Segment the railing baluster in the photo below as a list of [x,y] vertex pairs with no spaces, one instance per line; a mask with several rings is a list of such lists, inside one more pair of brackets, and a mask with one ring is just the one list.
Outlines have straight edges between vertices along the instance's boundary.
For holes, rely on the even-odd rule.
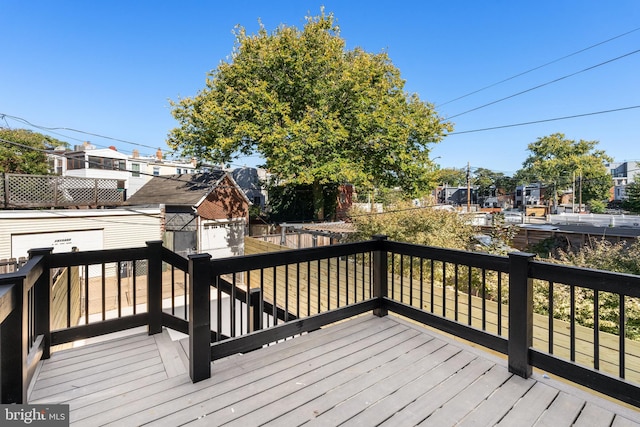
[[555,308],[554,307],[554,289],[553,282],[549,281],[548,283],[549,291],[549,298],[548,296],[549,304],[549,309],[548,332],[548,337],[549,345],[548,352],[553,355],[554,347],[554,312]]
[[174,317],[175,315],[175,267],[171,265],[171,313]]
[[[264,270],[262,267],[260,270],[260,284],[261,298],[263,302],[264,300]],[[266,325],[268,327],[270,326],[270,322],[269,317],[267,314]]]
[[296,318],[300,318],[301,307],[300,296],[300,264],[298,261],[296,264]]
[[340,257],[336,257],[336,293],[337,303],[336,307],[339,308],[340,306]]
[[89,325],[89,265],[85,265],[84,268],[84,285],[85,299],[84,303],[85,313],[85,325]]
[[[117,316],[118,318],[122,317],[122,302],[121,304],[122,294],[121,290],[122,282],[122,262],[118,261],[116,266],[117,270],[117,281],[116,285],[117,289],[116,288],[117,300]],[[71,295],[70,290],[68,295]]]
[[424,259],[420,257],[420,267],[419,271],[420,277],[420,284],[419,282],[420,290],[420,307],[421,311],[424,307],[423,301],[424,299],[423,286],[423,267]]
[[283,267],[285,267],[285,285],[284,283],[285,291],[285,302],[284,307],[285,305],[284,316],[284,322],[287,322],[289,319],[289,265],[287,264]]
[[71,327],[71,306],[72,284],[72,269],[71,265],[66,267],[67,273],[67,281],[66,279],[67,294],[66,305],[67,309],[66,318],[66,322],[67,328]]
[[434,273],[434,261],[432,258],[430,261],[430,268],[431,266],[430,273],[430,312],[434,314],[434,301],[435,297],[434,290],[434,280],[435,282]]
[[486,330],[486,269],[482,268],[481,272],[482,294],[482,331]]
[[274,326],[278,324],[277,307],[277,267],[273,267],[273,310]]
[[106,267],[105,263],[102,263],[101,266],[101,319],[103,322],[106,318]]
[[307,278],[306,282],[307,286],[307,317],[311,316],[311,270],[310,261],[306,261],[307,269]]
[[414,257],[410,255],[410,267],[409,276],[410,280],[409,289],[410,289],[409,296],[409,305],[414,306],[413,295],[413,269]]
[[468,310],[467,308],[468,325],[472,327],[472,275],[472,271],[473,271],[471,266],[468,266],[468,275],[467,285],[468,287],[467,298]]
[[575,357],[576,343],[575,345],[576,338],[575,333],[576,335],[575,318],[575,286],[570,284],[570,359],[573,363],[575,361]]
[[395,258],[396,254],[394,253],[390,253],[389,256],[390,256],[391,264],[391,299],[395,299]]
[[188,300],[189,286],[188,273],[184,271],[183,280],[183,296],[184,304],[183,302],[184,310],[184,316],[185,320],[189,320],[188,314],[189,310],[188,309]]
[[596,290],[594,290],[594,328],[593,326],[594,334],[594,369],[599,370],[600,368],[599,363],[600,359],[599,352],[599,346],[600,348],[599,339],[600,336],[599,331],[600,326],[599,323],[599,292]]
[[400,282],[400,301],[404,303],[404,255],[400,254],[399,270]]
[[619,296],[619,351],[619,377],[623,379],[625,378],[625,374],[626,368],[625,369],[626,349],[625,341],[626,333],[626,325],[625,302],[625,296],[622,294],[618,294]]
[[442,313],[443,317],[446,317],[446,266],[446,262],[442,261]]
[[502,273],[498,271],[497,274],[497,303],[498,301],[497,308],[498,315],[497,322],[497,334],[501,336],[502,334]]
[[315,313],[321,313],[321,264],[319,258],[317,261],[317,274],[318,278],[317,283],[317,312]]
[[220,280],[219,276],[215,276],[213,279],[215,283],[216,289],[216,341],[221,341],[223,320],[222,311],[222,292],[220,284]]
[[230,307],[229,311],[230,321],[230,336],[235,338],[236,334],[236,300],[237,296],[236,287],[236,272],[232,273],[231,294],[229,300]]
[[254,303],[252,297],[252,291],[253,291],[250,287],[250,272],[248,269],[246,272],[246,283],[245,281],[246,296],[245,301],[247,309],[246,312],[247,332],[251,332],[255,330],[253,323],[253,312],[254,308],[253,305]]
[[454,271],[454,317],[455,321],[458,321],[459,301],[458,290],[459,268],[459,264],[455,262]]
[[133,261],[132,262],[132,271],[133,269],[132,276],[133,287],[132,294],[132,298],[133,314],[135,315],[137,312],[137,305],[136,307],[137,299],[137,261],[135,260]]
[[349,255],[346,255],[345,272],[345,289],[346,289],[345,293],[346,299],[345,304],[349,306]]

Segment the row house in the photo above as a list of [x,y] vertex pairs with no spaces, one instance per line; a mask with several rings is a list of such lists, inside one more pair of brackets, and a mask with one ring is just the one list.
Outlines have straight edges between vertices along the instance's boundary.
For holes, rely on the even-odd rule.
[[160,148],[154,156],[140,156],[138,150],[134,150],[131,156],[120,152],[114,147],[99,149],[85,141],[82,145],[75,146],[73,151],[57,150],[48,153],[52,173],[59,175],[75,177],[115,179],[121,182],[121,187],[128,197],[134,194],[148,182],[154,176],[166,175],[195,174],[197,170],[195,160],[165,159]]
[[627,161],[623,162],[609,163],[605,165],[608,169],[612,177],[613,183],[613,201],[621,201],[627,199],[626,190],[626,186],[635,182],[635,178],[640,172],[638,162],[634,161]]

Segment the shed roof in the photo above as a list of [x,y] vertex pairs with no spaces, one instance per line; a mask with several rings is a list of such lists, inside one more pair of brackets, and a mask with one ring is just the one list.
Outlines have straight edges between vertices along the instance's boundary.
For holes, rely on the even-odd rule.
[[211,172],[196,174],[188,174],[155,176],[125,202],[126,205],[152,205],[161,204],[177,206],[197,206],[201,200],[214,190],[221,182],[227,176],[237,189],[241,197],[246,199],[246,195],[237,185],[229,173],[219,170],[215,170]]

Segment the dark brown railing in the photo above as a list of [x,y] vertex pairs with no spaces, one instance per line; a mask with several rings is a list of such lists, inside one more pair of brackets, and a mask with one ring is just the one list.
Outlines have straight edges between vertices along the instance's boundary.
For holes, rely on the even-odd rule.
[[[190,373],[193,382],[210,377],[210,361],[233,354],[250,351],[368,311],[384,317],[389,311],[508,355],[509,371],[528,378],[534,366],[640,407],[639,342],[626,336],[629,325],[636,325],[639,320],[624,317],[628,307],[639,303],[640,277],[537,262],[531,254],[513,253],[507,257],[392,242],[380,235],[371,241],[213,260],[206,254],[193,255],[187,260],[162,247],[160,242],[149,242],[146,248],[54,254],[47,250],[32,250],[30,260],[16,273],[0,276],[0,355],[3,403],[26,401],[26,390],[37,362],[49,356],[50,346],[144,325],[150,334],[160,332],[163,326],[189,335]],[[66,321],[54,328],[49,302],[60,285],[66,288]],[[593,299],[593,324],[578,324],[576,299],[581,299],[583,308],[586,295]],[[618,305],[617,327],[610,318],[603,319],[604,301]]]

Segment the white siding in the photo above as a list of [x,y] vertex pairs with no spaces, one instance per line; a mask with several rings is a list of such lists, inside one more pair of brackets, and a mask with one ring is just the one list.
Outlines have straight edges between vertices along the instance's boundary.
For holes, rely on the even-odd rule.
[[23,235],[33,234],[33,248],[37,248],[47,244],[47,240],[38,238],[38,233],[46,233],[70,231],[97,230],[103,230],[102,234],[103,238],[102,249],[112,249],[145,246],[145,241],[156,240],[161,240],[161,211],[157,209],[138,209],[134,211],[125,209],[115,209],[111,210],[61,210],[39,211],[6,211],[0,212],[0,258],[9,258],[11,254],[12,235]]

